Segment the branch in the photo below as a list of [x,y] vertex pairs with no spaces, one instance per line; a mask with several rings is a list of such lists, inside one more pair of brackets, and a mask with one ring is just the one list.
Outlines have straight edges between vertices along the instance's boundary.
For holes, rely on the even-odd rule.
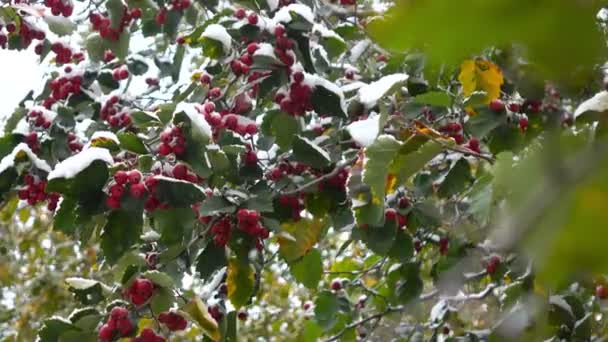
[[338,165],[329,173],[315,179],[293,190],[289,191],[283,193],[283,195],[295,195],[305,190],[326,180],[338,174],[341,170],[355,162],[359,156],[355,156],[343,162]]
[[348,325],[337,334],[323,341],[326,342],[337,341],[349,330],[355,328],[373,320],[380,320],[386,315],[390,313],[403,311],[405,308],[404,306],[400,306],[394,307],[389,306],[387,309],[379,313],[369,316],[368,317],[352,323]]

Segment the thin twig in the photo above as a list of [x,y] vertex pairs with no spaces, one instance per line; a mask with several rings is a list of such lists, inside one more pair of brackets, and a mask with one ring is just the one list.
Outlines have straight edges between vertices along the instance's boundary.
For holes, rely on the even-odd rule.
[[293,190],[282,193],[288,196],[297,194],[305,190],[326,180],[338,174],[341,170],[355,162],[359,156],[355,156],[345,161],[334,168],[331,172],[326,174],[311,181]]

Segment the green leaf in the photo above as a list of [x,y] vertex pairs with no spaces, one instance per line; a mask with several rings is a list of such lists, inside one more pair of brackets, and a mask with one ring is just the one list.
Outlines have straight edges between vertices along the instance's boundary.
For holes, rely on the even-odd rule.
[[334,293],[327,291],[322,291],[317,297],[315,301],[314,311],[315,313],[315,319],[318,324],[322,329],[327,330],[331,328],[335,324],[337,320],[337,315],[339,311],[339,304],[338,297]]
[[477,115],[470,117],[468,121],[465,123],[464,128],[470,134],[478,139],[481,139],[485,137],[496,128],[501,125],[507,124],[506,123],[507,116],[504,114],[499,114],[492,111],[485,107],[483,108],[476,109]]
[[143,273],[142,277],[146,278],[153,282],[154,284],[168,289],[172,289],[175,285],[172,279],[168,274],[155,270],[150,270]]
[[173,60],[171,75],[173,82],[177,82],[179,78],[182,63],[184,58],[185,52],[185,46],[183,43],[182,45],[178,45]]
[[226,252],[225,247],[221,247],[216,245],[213,241],[210,241],[197,257],[196,262],[196,271],[199,272],[199,277],[202,279],[206,279],[210,277],[214,272],[226,266],[227,264]]
[[65,281],[69,287],[67,288],[70,292],[74,293],[75,297],[84,305],[93,305],[99,302],[104,299],[103,289],[103,285],[98,281],[89,279],[77,278],[67,278]]
[[115,56],[121,60],[123,60],[127,57],[129,48],[130,34],[128,29],[125,29],[120,35],[118,40],[112,41],[104,40],[106,47],[112,51],[115,55]]
[[419,171],[430,161],[444,149],[439,143],[432,141],[428,141],[420,145],[419,142],[413,142],[412,140],[408,140],[403,146],[397,157],[390,166],[391,172],[397,175],[397,184],[403,184],[413,175]]
[[322,336],[323,332],[322,328],[313,320],[305,320],[303,327],[298,336],[297,342],[316,342]]
[[129,250],[138,242],[142,229],[142,217],[138,216],[133,213],[122,210],[115,210],[110,213],[106,224],[101,235],[101,248],[106,259],[110,264],[114,264],[119,258]]
[[292,262],[298,260],[310,251],[317,242],[318,242],[325,227],[325,222],[318,219],[307,219],[303,218],[296,222],[286,222],[281,225],[281,228],[289,235],[279,235],[278,241],[279,245],[279,254],[288,262]]
[[87,208],[98,208],[102,203],[104,195],[102,190],[108,178],[108,168],[105,162],[101,160],[95,160],[87,167],[72,178],[54,178],[49,181],[46,188],[46,192],[59,192],[67,197],[71,197],[78,201],[79,204]]
[[40,342],[59,342],[60,336],[64,333],[71,331],[79,331],[79,329],[66,319],[60,318],[51,318],[44,321],[42,327],[38,332],[38,337]]
[[249,300],[253,294],[254,288],[254,275],[253,268],[246,259],[233,257],[229,260],[226,280],[228,291],[228,297],[233,306],[238,309],[248,303]]
[[438,189],[438,195],[444,198],[448,198],[461,192],[469,187],[473,178],[471,172],[471,168],[468,161],[464,158],[461,158],[453,164]]
[[49,28],[52,32],[59,36],[69,35],[76,29],[76,25],[73,21],[68,18],[61,16],[54,16],[48,15],[43,17]]
[[175,297],[173,293],[170,288],[164,287],[155,288],[154,294],[150,300],[150,307],[154,313],[158,313],[169,310],[173,305],[175,301]]
[[281,149],[286,151],[290,149],[294,140],[299,132],[299,125],[297,120],[292,116],[280,111],[269,111],[264,116],[262,124],[262,132],[266,135],[273,136]]
[[447,107],[451,105],[451,99],[449,95],[445,92],[441,91],[432,91],[419,95],[414,98],[414,103],[425,105],[435,106],[442,107]]
[[219,213],[232,213],[236,211],[236,206],[229,202],[224,197],[218,196],[210,196],[204,200],[199,208],[199,214],[202,216],[210,216],[215,215]]
[[160,241],[167,245],[186,242],[190,240],[191,235],[194,228],[195,218],[193,210],[190,208],[184,207],[186,208],[172,208],[155,210],[152,215],[154,222],[155,229],[161,234]]
[[152,126],[160,126],[161,124],[160,120],[156,115],[142,111],[135,111],[130,113],[130,116],[133,121],[134,125],[141,128],[144,128]]
[[407,230],[403,229],[398,229],[395,239],[394,243],[388,253],[389,256],[394,259],[403,262],[405,262],[412,258],[414,254],[414,247],[413,240],[411,236]]
[[298,135],[293,142],[293,156],[295,160],[314,167],[317,168],[322,168],[331,164],[331,160],[329,154],[324,150],[316,144],[310,140],[304,137]]
[[289,265],[292,274],[296,280],[308,288],[312,289],[316,289],[320,280],[321,280],[323,269],[321,253],[317,249],[313,249],[299,260],[294,262]]
[[397,303],[406,304],[415,299],[422,293],[423,287],[423,282],[420,276],[420,266],[416,263],[412,262],[402,263],[401,266],[392,270],[387,277],[387,283],[391,290],[391,300]]
[[192,183],[165,177],[157,177],[158,181],[156,188],[156,193],[157,197],[161,202],[166,203],[175,208],[188,208],[193,204],[202,201],[205,197],[205,196],[201,188]]
[[382,226],[373,226],[371,225],[365,229],[361,228],[357,228],[353,233],[359,233],[362,241],[364,241],[370,250],[379,255],[387,255],[395,243],[395,239],[397,234],[397,224],[395,220],[390,221],[386,220]]
[[128,69],[132,74],[137,76],[145,74],[148,70],[148,65],[143,58],[145,57],[138,55],[134,55],[138,57],[135,57],[131,56],[127,58],[126,62]]
[[117,134],[118,139],[120,143],[121,148],[138,154],[144,154],[148,153],[146,146],[143,143],[134,133],[130,132],[124,132]]
[[211,39],[206,37],[199,38],[199,43],[201,44],[203,51],[203,55],[210,58],[214,59],[218,59],[224,55],[224,48],[222,43],[216,40]]
[[314,109],[318,114],[339,117],[346,118],[346,113],[343,106],[343,100],[340,95],[332,91],[321,85],[317,84],[314,89],[312,95],[311,101]]
[[111,28],[117,29],[120,27],[125,8],[126,8],[125,4],[120,0],[108,0],[105,4],[108,12],[111,23]]
[[184,310],[201,328],[207,337],[214,341],[219,341],[221,338],[221,334],[217,323],[210,315],[207,308],[201,299],[196,295],[184,308]]

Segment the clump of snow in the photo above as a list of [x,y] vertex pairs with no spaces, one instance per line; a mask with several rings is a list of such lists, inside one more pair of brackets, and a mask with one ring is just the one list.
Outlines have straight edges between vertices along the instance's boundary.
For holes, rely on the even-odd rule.
[[99,283],[99,282],[95,280],[78,277],[70,277],[65,279],[65,282],[71,287],[78,289],[85,289],[94,286]]
[[356,44],[350,49],[350,54],[349,59],[351,63],[355,63],[359,60],[360,56],[364,53],[366,49],[370,46],[371,42],[368,38],[364,40],[360,41]]
[[362,87],[367,85],[366,83],[359,81],[354,81],[356,82],[351,82],[342,86],[341,87],[341,88],[344,93],[348,93],[359,89]]
[[205,29],[201,36],[214,40],[219,41],[223,46],[225,52],[229,51],[232,43],[232,39],[225,28],[221,25],[217,24],[209,24]]
[[359,102],[363,104],[366,108],[370,108],[376,105],[377,101],[381,98],[393,87],[398,83],[403,82],[407,80],[409,76],[403,73],[399,73],[385,76],[380,79],[360,88],[358,92]]
[[119,144],[119,141],[117,137],[113,132],[107,131],[96,131],[91,137],[91,141],[98,139],[104,139],[111,140],[117,144]]
[[346,103],[343,91],[334,83],[326,79],[316,75],[312,74],[305,73],[304,83],[309,85],[313,89],[316,87],[320,86],[335,94],[339,97],[340,101],[340,105],[343,113],[347,113],[346,107]]
[[90,147],[64,160],[55,166],[55,169],[50,172],[48,176],[48,180],[59,178],[72,178],[84,170],[94,162],[94,161],[99,160],[106,162],[108,164],[113,164],[113,159],[109,151],[104,148],[94,147]]
[[347,130],[353,139],[359,146],[366,147],[370,146],[376,139],[379,133],[380,129],[379,125],[380,121],[380,115],[376,115],[367,119],[353,122],[347,126]]
[[577,108],[574,113],[574,118],[575,118],[586,112],[592,111],[597,112],[603,112],[608,110],[608,91],[601,91],[593,96],[593,97],[585,101],[581,104]]
[[175,113],[183,112],[187,115],[191,122],[192,128],[196,130],[197,133],[203,136],[208,139],[212,136],[212,132],[210,126],[201,114],[196,110],[196,105],[193,103],[181,102],[176,106]]
[[11,153],[3,158],[0,162],[0,173],[4,172],[7,168],[14,166],[15,160],[20,154],[25,153],[28,157],[31,162],[39,169],[47,172],[51,172],[51,168],[46,161],[39,158],[34,154],[26,143],[20,143],[15,147]]
[[278,59],[277,58],[274,52],[274,48],[271,44],[267,43],[259,43],[258,45],[258,49],[254,52],[253,57],[258,56],[262,56],[269,57],[274,59]]
[[322,24],[317,23],[315,24],[314,24],[312,29],[313,33],[318,33],[321,37],[326,38],[333,38],[338,40],[342,42],[345,42],[343,38],[340,36],[334,31],[330,29],[329,29]]
[[277,9],[279,5],[279,0],[266,0],[268,6],[271,12]]
[[302,4],[295,3],[287,6],[283,7],[275,14],[273,18],[274,22],[279,23],[290,23],[292,20],[291,12],[295,13],[310,23],[314,23],[314,15],[310,7]]
[[31,132],[31,129],[29,123],[28,123],[26,118],[24,117],[18,122],[16,126],[13,130],[12,133],[18,134],[27,135]]

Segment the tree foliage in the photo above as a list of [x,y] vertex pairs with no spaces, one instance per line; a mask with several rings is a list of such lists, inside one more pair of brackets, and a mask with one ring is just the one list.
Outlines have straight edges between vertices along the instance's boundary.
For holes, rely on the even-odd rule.
[[134,0],[80,1],[8,1],[0,6],[0,47],[39,55],[49,73],[6,119],[0,143],[0,191],[2,210],[0,338],[9,341],[234,341],[238,340],[341,341],[361,340],[452,341],[593,340],[605,336],[604,299],[608,297],[608,268],[602,239],[608,204],[606,121],[608,102],[602,63],[608,14],[599,1],[402,1],[396,4],[361,1],[246,1]]

